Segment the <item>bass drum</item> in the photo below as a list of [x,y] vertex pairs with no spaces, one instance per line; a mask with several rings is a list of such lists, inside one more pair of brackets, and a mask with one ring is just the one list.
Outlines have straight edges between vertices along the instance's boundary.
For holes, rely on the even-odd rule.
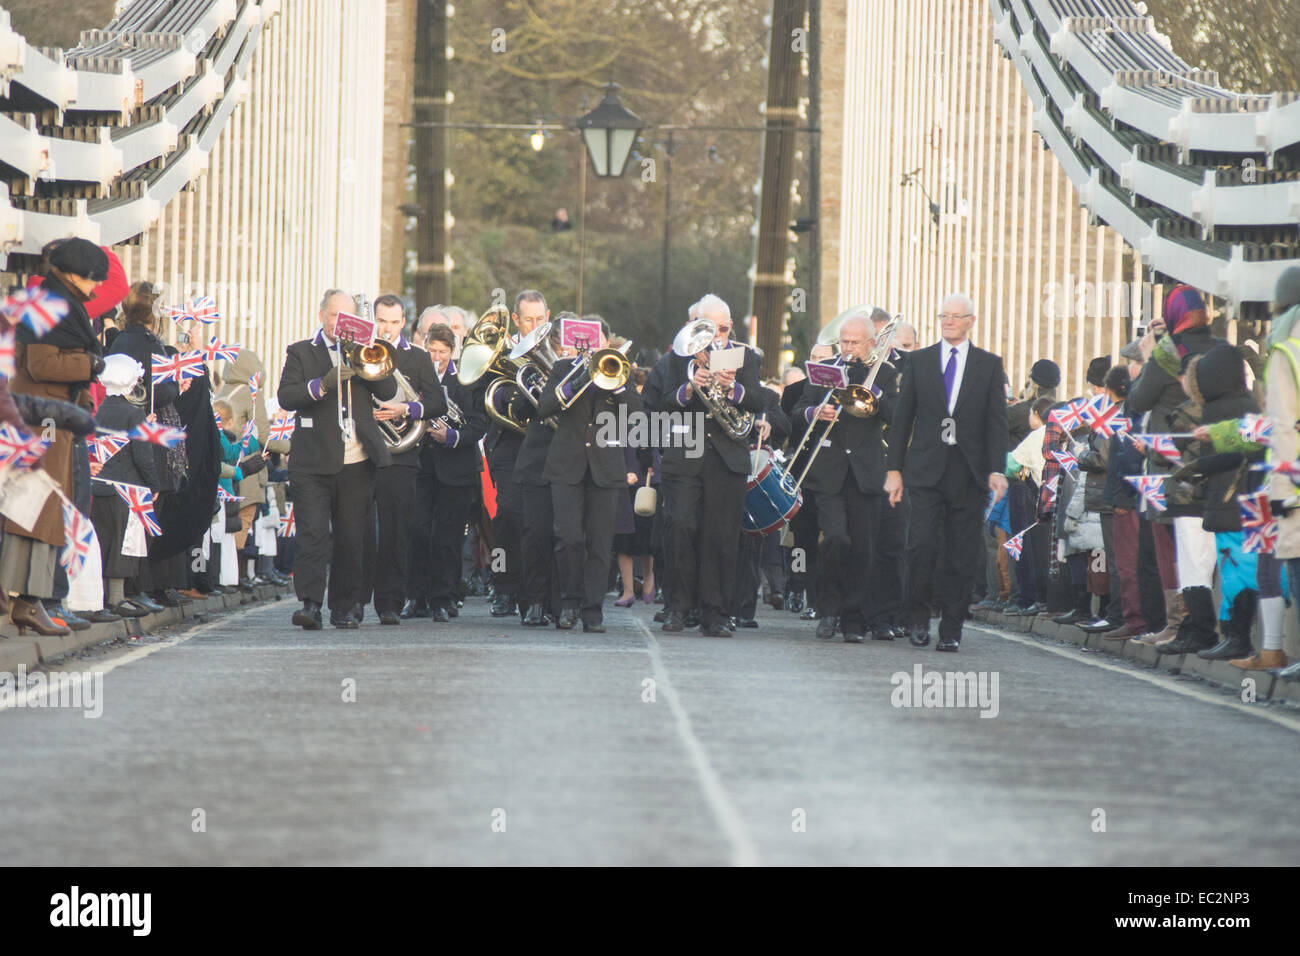
[[742,526],[745,533],[753,535],[765,535],[779,530],[797,514],[802,504],[802,497],[793,479],[778,461],[774,459],[771,449],[763,447],[752,454],[752,473],[747,483],[745,510]]

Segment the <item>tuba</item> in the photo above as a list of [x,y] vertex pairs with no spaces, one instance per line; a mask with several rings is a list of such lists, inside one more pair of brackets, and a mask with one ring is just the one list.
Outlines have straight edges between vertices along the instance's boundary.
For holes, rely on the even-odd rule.
[[[397,383],[397,393],[394,400],[407,403],[419,400],[419,395],[409,381],[396,367],[397,348],[383,339],[377,338],[372,345],[352,349],[347,354],[348,361],[358,377],[368,380],[376,380],[392,376]],[[406,418],[386,421],[375,420],[382,437],[390,452],[397,454],[407,451],[416,445],[428,427],[426,421]],[[381,406],[380,400],[371,395],[371,400],[375,409]]]
[[[711,374],[708,387],[695,391],[709,410],[709,414],[732,439],[738,441],[746,441],[755,421],[754,413],[740,410],[727,396],[723,388]],[[699,319],[686,325],[675,337],[672,348],[675,353],[681,356],[693,356],[710,348],[716,336],[716,324],[710,319]],[[693,380],[697,364],[693,357],[687,368],[688,380]]]

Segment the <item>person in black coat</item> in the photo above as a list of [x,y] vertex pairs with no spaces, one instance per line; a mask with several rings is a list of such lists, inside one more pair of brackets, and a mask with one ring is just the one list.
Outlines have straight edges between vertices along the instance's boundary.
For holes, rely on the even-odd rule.
[[[736,570],[735,543],[740,532],[750,459],[746,436],[733,437],[717,423],[699,394],[709,382],[708,358],[713,351],[740,346],[730,343],[731,317],[725,301],[708,294],[691,308],[690,318],[712,320],[716,330],[712,349],[695,356],[681,356],[672,351],[661,360],[662,374],[649,376],[642,397],[646,408],[685,415],[685,433],[676,434],[662,454],[664,488],[672,489],[665,495],[670,509],[671,587],[663,630],[678,633],[686,626],[686,615],[697,607],[705,636],[731,636],[725,624],[735,585]],[[763,411],[758,355],[746,348],[739,372],[719,371],[716,378],[725,394],[721,401],[756,415]],[[687,373],[694,358],[694,376]]]
[[[809,440],[816,454],[802,488],[815,498],[821,536],[818,639],[830,640],[842,626],[845,642],[863,643],[867,624],[874,616],[869,584],[880,527],[886,466],[885,425],[893,413],[897,388],[892,367],[881,363],[870,391],[874,399],[867,417],[852,416],[838,401],[822,404],[830,389],[807,386],[793,414],[816,430]],[[840,328],[841,363],[846,366],[850,385],[863,385],[872,371],[865,361],[874,346],[874,331],[866,316],[852,316]],[[893,635],[883,629],[872,637],[893,640]]]
[[[376,470],[375,482],[375,522],[367,524],[364,597],[373,596],[375,610],[383,625],[398,625],[406,591],[410,547],[408,522],[414,507],[419,452],[417,443],[400,452],[390,448],[391,464]],[[445,397],[428,353],[410,344],[402,333],[405,324],[404,307],[399,296],[389,294],[378,296],[373,305],[377,336],[394,345],[396,370],[414,392],[414,396],[397,396],[374,410],[375,420],[413,428],[417,422],[437,420],[447,412]]]
[[628,438],[621,426],[625,416],[642,411],[641,397],[628,382],[610,391],[591,383],[582,389],[577,383],[587,378],[580,373],[571,380],[570,373],[581,360],[576,358],[557,361],[545,386],[536,412],[540,418],[556,417],[556,428],[547,455],[543,476],[550,484],[554,519],[555,551],[561,603],[556,628],[572,629],[580,618],[585,632],[603,633],[603,599],[608,583],[618,493],[628,485],[624,451]]
[[[911,643],[918,648],[929,645],[930,596],[937,596],[942,606],[937,650],[954,652],[959,649],[963,624],[969,608],[973,573],[979,566],[980,526],[991,491],[996,501],[1006,492],[1005,463],[1008,434],[1002,358],[972,345],[968,337],[976,320],[974,305],[967,296],[955,295],[945,298],[940,312],[941,342],[911,354],[904,367],[891,431],[885,487],[892,507],[900,501],[905,487],[909,492],[912,510],[908,532],[907,608]],[[935,589],[936,559],[941,586]]]
[[[319,313],[320,328],[312,338],[290,344],[276,394],[282,409],[296,413],[289,463],[297,536],[294,578],[296,592],[304,607],[293,616],[293,624],[309,629],[320,629],[327,568],[329,572],[329,602],[333,626],[353,629],[359,624],[354,611],[363,598],[363,560],[366,525],[371,513],[375,470],[391,464],[391,456],[374,417],[372,398],[387,402],[396,395],[396,383],[391,376],[372,381],[356,376],[338,348],[333,334],[340,311],[356,312],[356,301],[346,292],[331,289],[323,296]],[[344,412],[354,423],[355,437],[345,434],[339,423],[340,395],[345,403]]]
[[[804,495],[802,507],[789,524],[793,545],[788,550],[787,592],[782,605],[791,612],[799,612],[802,620],[814,620],[818,617],[816,589],[820,574],[818,563],[819,537],[815,495]],[[808,385],[806,377],[801,377],[798,381],[787,384],[782,394],[782,407],[789,418],[791,427],[787,451],[792,456],[808,428],[806,418],[792,414]],[[798,455],[787,462],[789,472],[796,481],[806,466],[811,448],[806,442]],[[834,350],[831,345],[814,345],[807,361],[821,362],[833,358]]]
[[478,443],[487,432],[487,418],[484,406],[485,381],[471,387],[459,383],[455,361],[450,360],[456,344],[455,333],[446,324],[436,323],[426,331],[425,346],[450,407],[453,403],[465,419],[457,425],[440,418],[426,433],[420,445],[414,511],[411,521],[409,571],[406,602],[401,617],[432,617],[436,622],[447,623],[456,612],[453,592],[460,579],[461,552],[483,465]]

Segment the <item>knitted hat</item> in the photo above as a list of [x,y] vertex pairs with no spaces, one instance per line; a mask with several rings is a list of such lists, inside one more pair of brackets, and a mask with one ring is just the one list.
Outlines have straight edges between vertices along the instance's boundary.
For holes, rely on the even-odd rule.
[[1087,382],[1092,385],[1098,387],[1104,387],[1107,373],[1111,366],[1111,362],[1108,356],[1102,356],[1094,359],[1090,362],[1087,370],[1086,377]]
[[1205,304],[1199,292],[1189,285],[1180,285],[1171,290],[1165,300],[1163,314],[1169,331],[1174,334],[1196,327],[1206,325],[1208,321],[1205,310]]
[[1046,359],[1042,359],[1035,362],[1030,369],[1030,380],[1041,387],[1051,389],[1055,389],[1060,383],[1061,377],[1059,368],[1055,362]]

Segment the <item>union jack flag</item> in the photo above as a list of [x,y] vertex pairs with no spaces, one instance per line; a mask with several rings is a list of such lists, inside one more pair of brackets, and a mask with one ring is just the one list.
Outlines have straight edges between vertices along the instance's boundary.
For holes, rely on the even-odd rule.
[[1265,416],[1253,414],[1247,414],[1240,419],[1238,430],[1242,441],[1265,445],[1271,444],[1271,438],[1272,420]]
[[240,459],[244,458],[247,454],[249,444],[255,432],[255,423],[251,418],[246,424],[243,430],[240,454]]
[[1244,552],[1273,553],[1279,536],[1277,520],[1271,520],[1262,526],[1251,531],[1246,536],[1242,546]]
[[99,464],[104,464],[115,454],[129,444],[129,438],[106,435],[92,435],[87,438],[90,456]]
[[[1070,450],[1052,451],[1052,455],[1064,470],[1072,474],[1078,471],[1078,464],[1077,459]],[[1060,476],[1055,476],[1058,480]]]
[[1044,491],[1046,494],[1046,502],[1049,507],[1055,500],[1058,493],[1060,479],[1060,475],[1056,474],[1044,486]]
[[203,376],[207,372],[204,366],[205,354],[201,350],[171,355],[152,354],[152,380],[155,385],[167,381],[179,382],[184,378],[195,378]]
[[291,502],[288,506],[286,513],[280,516],[278,534],[281,537],[294,537],[296,533],[296,527],[294,513],[294,506]]
[[1132,425],[1131,420],[1120,415],[1121,406],[1111,401],[1105,394],[1097,396],[1088,406],[1088,420],[1092,430],[1108,438],[1123,434],[1130,430]]
[[1243,530],[1263,527],[1273,520],[1267,491],[1260,491],[1255,493],[1238,496],[1241,515],[1241,522]]
[[1023,536],[1025,532],[1023,531],[1007,539],[1004,546],[1013,560],[1018,562],[1021,558],[1023,547]]
[[15,336],[13,331],[0,332],[0,377],[7,379],[12,379],[16,372]]
[[270,427],[268,436],[270,440],[287,440],[292,437],[295,427],[293,416],[287,414],[282,417],[277,417]]
[[1167,507],[1163,484],[1167,476],[1126,476],[1125,480],[1134,486],[1146,504],[1158,511],[1166,511]]
[[60,554],[59,560],[69,577],[75,577],[79,574],[96,539],[93,523],[69,503],[62,505],[66,543]]
[[151,536],[157,536],[162,534],[162,530],[155,518],[153,492],[144,486],[111,482],[117,492],[127,504],[129,508],[140,520],[144,526],[146,533]]
[[206,360],[212,362],[222,359],[230,362],[234,362],[242,348],[239,344],[227,345],[221,342],[216,336],[212,336],[203,350]]
[[1080,428],[1085,422],[1081,412],[1088,402],[1083,399],[1079,399],[1071,402],[1064,406],[1053,410],[1049,414],[1049,419],[1056,421],[1064,430],[1071,431]]
[[244,500],[243,496],[237,496],[227,491],[219,486],[218,491],[219,501],[223,502],[232,501],[240,501]]
[[1149,443],[1152,450],[1168,460],[1174,462],[1181,462],[1182,457],[1172,438],[1166,435],[1156,435],[1143,436]]
[[255,400],[259,391],[261,372],[255,372],[248,380],[248,385],[250,390],[251,398]]
[[66,315],[70,307],[68,301],[41,288],[21,289],[6,298],[2,308],[12,324],[24,324],[38,337],[42,337],[57,325]]
[[213,298],[208,296],[190,298],[182,307],[168,307],[168,316],[178,323],[188,319],[193,320],[206,324],[211,324],[220,318]]
[[1300,487],[1300,462],[1296,461],[1283,461],[1267,465],[1253,466],[1253,470],[1270,470],[1277,474],[1285,475],[1290,478],[1294,486]]
[[52,442],[38,435],[26,436],[21,430],[9,423],[2,423],[0,427],[0,469],[15,467],[21,470],[29,469],[43,457]]
[[128,438],[135,440],[153,443],[166,448],[172,448],[177,447],[185,441],[186,433],[184,429],[159,423],[153,423],[144,420],[127,432]]

